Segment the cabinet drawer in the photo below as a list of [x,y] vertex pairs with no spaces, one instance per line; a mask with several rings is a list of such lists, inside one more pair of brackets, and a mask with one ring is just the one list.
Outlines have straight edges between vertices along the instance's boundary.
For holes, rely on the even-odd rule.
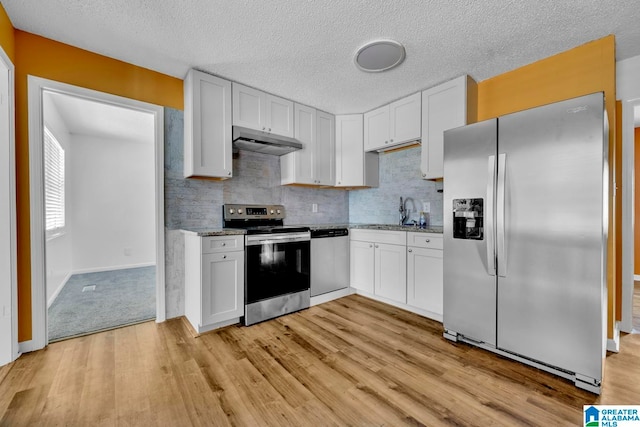
[[417,232],[407,232],[407,246],[419,247],[424,248],[432,249],[436,249],[443,250],[443,238],[441,234],[437,234]]
[[206,237],[202,237],[202,254],[210,253],[214,253],[218,252],[244,250],[244,235],[236,235],[234,236],[224,236]]
[[358,241],[363,241],[381,243],[400,245],[406,245],[407,241],[406,232],[402,231],[375,230],[365,229],[351,229],[350,232],[351,236],[351,240]]

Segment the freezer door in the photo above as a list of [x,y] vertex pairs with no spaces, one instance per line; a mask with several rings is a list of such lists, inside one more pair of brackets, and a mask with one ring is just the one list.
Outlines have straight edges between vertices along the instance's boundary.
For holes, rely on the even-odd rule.
[[445,329],[456,332],[474,340],[496,345],[496,291],[494,229],[494,197],[496,173],[496,153],[497,121],[494,119],[446,131],[444,135],[444,229],[443,254],[444,268],[443,321]]
[[602,308],[605,265],[606,182],[603,177],[607,169],[603,95],[599,93],[504,116],[499,119],[499,164],[504,164],[504,169],[498,171],[497,218],[497,241],[498,263],[498,348],[596,379],[601,378],[603,350]]

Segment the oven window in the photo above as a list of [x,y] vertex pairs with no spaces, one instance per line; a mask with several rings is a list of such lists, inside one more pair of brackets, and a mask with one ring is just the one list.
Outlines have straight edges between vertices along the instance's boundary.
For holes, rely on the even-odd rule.
[[310,285],[310,241],[302,242],[276,243],[251,246],[246,246],[246,267],[246,281],[245,296],[247,304],[277,296],[309,289]]

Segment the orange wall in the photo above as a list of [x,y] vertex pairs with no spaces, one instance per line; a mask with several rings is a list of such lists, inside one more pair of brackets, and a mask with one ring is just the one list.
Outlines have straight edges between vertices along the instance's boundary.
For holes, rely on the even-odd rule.
[[95,90],[177,109],[183,109],[183,81],[179,79],[93,53],[15,29],[16,105],[16,160],[17,194],[18,304],[18,341],[30,340],[32,335],[30,237],[28,119],[27,76],[32,75]]
[[620,230],[615,221],[616,216],[620,217],[621,207],[621,198],[613,199],[613,177],[617,176],[618,194],[622,194],[621,187],[620,147],[616,147],[615,130],[615,37],[611,35],[536,62],[478,83],[478,117],[479,121],[521,110],[595,92],[604,92],[606,108],[610,123],[609,152],[610,177],[609,230],[607,270],[608,278],[608,338],[613,337],[616,314],[616,292],[621,283],[616,283],[616,267],[619,263],[616,256],[616,240],[620,239]]
[[634,275],[640,275],[640,128],[635,128],[634,147],[635,152],[634,155],[635,184],[634,205],[635,212],[634,213],[635,218],[634,221],[635,224],[634,229]]
[[15,50],[14,43],[14,29],[10,20],[4,8],[0,2],[0,45],[5,52],[9,57],[12,62],[15,62],[14,56]]

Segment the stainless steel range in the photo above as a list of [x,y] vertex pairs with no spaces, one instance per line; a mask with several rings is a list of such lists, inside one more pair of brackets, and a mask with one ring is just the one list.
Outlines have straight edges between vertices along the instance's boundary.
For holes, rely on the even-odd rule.
[[227,204],[223,207],[224,228],[241,228],[246,230],[245,243],[245,314],[242,324],[250,325],[309,307],[310,303],[310,232],[308,227],[284,227],[285,209],[283,205],[251,205]]

